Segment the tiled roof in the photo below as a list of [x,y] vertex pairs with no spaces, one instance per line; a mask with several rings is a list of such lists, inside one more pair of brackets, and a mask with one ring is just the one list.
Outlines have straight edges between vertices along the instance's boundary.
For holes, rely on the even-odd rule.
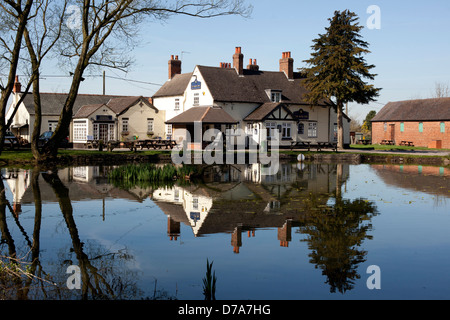
[[[282,94],[282,102],[289,104],[293,104],[302,105],[307,104],[304,97],[307,92],[304,83],[305,78],[299,73],[294,73],[294,79],[289,80],[283,72],[259,71],[245,69],[241,77],[234,68],[226,68],[202,66],[197,66],[213,97],[215,102],[232,102],[255,103],[263,104],[271,101],[266,92],[267,89],[276,90],[281,90]],[[192,78],[193,73],[189,73],[175,76],[172,80],[168,81],[153,97],[153,98],[183,95],[189,84]]]
[[[42,108],[42,115],[47,116],[59,116],[61,112],[67,97],[67,94],[53,93],[40,93],[41,102]],[[81,107],[86,105],[101,104],[107,104],[111,99],[116,98],[121,96],[101,95],[78,94],[73,109],[73,113],[74,115],[78,112]],[[31,116],[35,114],[33,94],[28,93],[24,99],[24,105]]]
[[183,95],[192,77],[192,73],[187,73],[185,74],[179,74],[174,76],[171,80],[166,82],[153,96],[153,98],[167,97],[174,96],[179,96]]
[[105,104],[96,104],[92,105],[89,105],[81,107],[75,115],[74,117],[75,119],[86,118],[88,117],[97,110],[103,106],[105,106]]
[[279,106],[283,104],[279,103],[275,103],[271,102],[269,103],[265,103],[256,109],[249,115],[243,120],[248,121],[259,121],[264,120],[266,116],[267,116],[274,110]]
[[450,98],[436,98],[434,99],[428,99],[412,100],[393,102],[388,103],[372,120],[374,122],[399,121],[446,121],[450,120]]
[[234,119],[226,112],[222,108],[206,107],[194,107],[166,122],[168,124],[191,124],[195,122],[200,122],[210,124],[218,123],[223,124],[235,124],[239,122]]
[[222,102],[238,102],[261,103],[272,102],[266,92],[267,89],[274,89],[282,91],[282,101],[286,103],[299,104],[305,104],[304,95],[307,91],[303,84],[304,78],[298,73],[294,73],[294,80],[289,80],[283,72],[254,71],[245,69],[243,76],[239,76],[234,68],[223,68],[198,66],[199,70],[208,86],[215,101]]
[[[73,109],[73,113],[76,118],[81,118],[86,117],[103,105],[106,105],[118,115],[134,104],[140,99],[149,106],[154,108],[149,101],[149,98],[133,96],[93,95],[89,94],[78,94]],[[58,116],[60,115],[65,102],[67,98],[67,94],[53,93],[40,93],[42,111],[42,115],[47,116]],[[34,115],[35,113],[33,96],[31,93],[26,95],[23,102],[30,115]]]

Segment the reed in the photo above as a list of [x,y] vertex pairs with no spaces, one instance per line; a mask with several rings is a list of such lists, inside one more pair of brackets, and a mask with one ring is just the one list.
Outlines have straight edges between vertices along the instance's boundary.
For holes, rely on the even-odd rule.
[[169,183],[180,179],[184,180],[191,177],[196,171],[194,167],[188,166],[177,167],[169,164],[161,167],[154,164],[141,164],[137,165],[128,165],[120,167],[111,171],[108,177],[110,181],[127,185],[133,185],[148,184],[150,185],[162,183]]

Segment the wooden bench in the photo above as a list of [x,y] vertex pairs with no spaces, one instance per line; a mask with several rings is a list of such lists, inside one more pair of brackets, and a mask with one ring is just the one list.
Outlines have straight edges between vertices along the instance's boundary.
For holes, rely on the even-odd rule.
[[334,151],[337,152],[337,143],[325,142],[319,142],[315,144],[314,144],[310,142],[301,141],[299,142],[291,142],[291,150],[296,149],[294,148],[301,149],[306,149],[310,152],[311,148],[315,148],[318,152],[326,148],[330,148]]
[[411,141],[401,141],[400,146],[405,146],[414,147],[414,143]]
[[316,146],[314,147],[318,150],[316,151],[320,151],[325,148],[331,148],[333,151],[337,152],[337,143],[323,142],[318,142]]
[[294,148],[301,149],[307,149],[309,152],[311,148],[311,142],[308,142],[300,141],[298,142],[291,142],[291,150],[296,149]]
[[395,145],[394,141],[392,140],[382,140],[381,145]]
[[175,141],[171,140],[141,140],[143,141],[138,141],[136,145],[138,147],[142,150],[145,148],[149,149],[147,150],[154,149],[161,149],[165,147],[167,149],[173,149],[177,144]]

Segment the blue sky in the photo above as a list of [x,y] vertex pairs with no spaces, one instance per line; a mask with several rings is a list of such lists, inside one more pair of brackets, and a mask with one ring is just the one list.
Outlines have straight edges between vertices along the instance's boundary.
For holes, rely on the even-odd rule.
[[[219,66],[219,62],[231,62],[235,46],[241,46],[245,56],[244,61],[246,65],[249,58],[257,59],[261,70],[278,70],[282,52],[291,50],[296,69],[306,65],[302,61],[310,57],[312,40],[325,31],[335,10],[351,10],[360,17],[360,24],[364,26],[371,14],[366,12],[369,5],[377,5],[381,11],[381,29],[370,30],[366,27],[362,32],[363,37],[370,45],[371,53],[365,57],[367,62],[376,66],[374,73],[379,74],[373,84],[383,89],[377,103],[363,106],[359,105],[350,105],[350,116],[362,120],[370,110],[379,111],[387,102],[401,100],[430,97],[437,81],[450,85],[450,40],[449,29],[450,1],[446,0],[413,1],[357,0],[318,0],[314,1],[298,0],[246,0],[255,7],[251,17],[247,19],[237,16],[232,16],[209,19],[201,19],[184,16],[174,17],[163,23],[157,22],[150,22],[143,25],[140,37],[141,46],[132,52],[136,62],[127,74],[116,70],[106,70],[107,76],[152,83],[163,84],[167,79],[167,63],[171,54],[178,55],[183,59],[183,72],[191,72],[196,65]],[[158,90],[159,86],[107,78],[106,92],[109,94],[150,96]],[[68,79],[48,78],[41,83],[42,91],[53,92],[67,92],[69,86]],[[102,93],[102,84],[101,77],[94,77],[86,80],[81,87],[80,93]],[[42,74],[61,74],[60,70],[50,68],[42,70]]]

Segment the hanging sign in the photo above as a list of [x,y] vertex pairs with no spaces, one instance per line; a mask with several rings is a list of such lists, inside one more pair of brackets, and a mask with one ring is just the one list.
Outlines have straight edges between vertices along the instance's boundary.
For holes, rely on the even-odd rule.
[[201,82],[197,80],[195,80],[195,81],[191,83],[191,90],[200,90],[201,88]]

